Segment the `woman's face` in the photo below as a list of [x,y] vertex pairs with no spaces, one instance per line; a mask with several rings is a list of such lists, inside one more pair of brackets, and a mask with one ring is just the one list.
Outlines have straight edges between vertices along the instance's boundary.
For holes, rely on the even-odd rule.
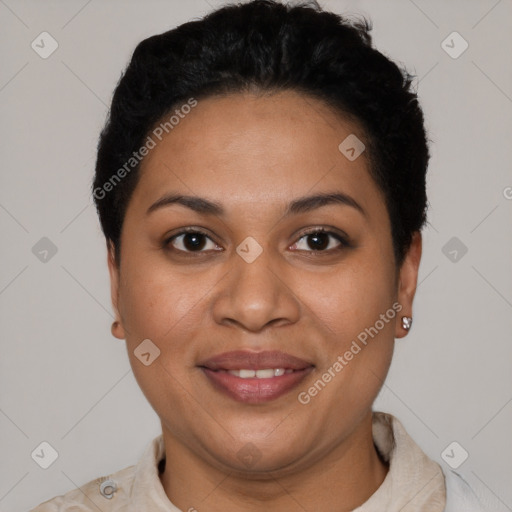
[[[120,323],[113,334],[126,339],[131,365],[141,389],[161,419],[166,444],[225,471],[296,471],[335,453],[344,442],[371,428],[371,406],[389,369],[395,338],[406,335],[399,318],[411,314],[422,242],[417,235],[399,274],[395,268],[390,224],[383,196],[370,176],[365,151],[354,160],[353,137],[365,138],[358,126],[342,119],[318,100],[289,91],[263,97],[239,94],[202,100],[151,150],[142,163],[141,176],[126,211],[121,240],[121,265],[118,271],[109,255],[113,300]],[[306,199],[323,194],[331,194],[331,200]],[[188,196],[180,201],[168,200],[172,196]]]

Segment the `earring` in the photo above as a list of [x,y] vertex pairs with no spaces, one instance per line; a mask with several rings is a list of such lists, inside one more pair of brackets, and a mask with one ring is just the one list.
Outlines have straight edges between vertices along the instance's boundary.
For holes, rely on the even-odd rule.
[[402,326],[405,330],[409,330],[411,328],[412,322],[412,317],[403,316],[401,319],[402,325]]

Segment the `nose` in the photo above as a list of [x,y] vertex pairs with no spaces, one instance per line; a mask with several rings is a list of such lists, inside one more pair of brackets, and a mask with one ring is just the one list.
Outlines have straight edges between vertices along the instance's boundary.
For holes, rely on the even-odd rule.
[[213,307],[213,313],[216,323],[223,325],[235,325],[248,331],[259,332],[271,325],[275,327],[292,324],[298,321],[301,312],[300,301],[293,291],[293,285],[290,279],[290,271],[283,268],[284,262],[278,261],[278,256],[272,255],[270,250],[265,249],[252,263],[247,261],[234,252],[230,262],[230,270],[225,279],[221,280],[222,286],[217,295]]

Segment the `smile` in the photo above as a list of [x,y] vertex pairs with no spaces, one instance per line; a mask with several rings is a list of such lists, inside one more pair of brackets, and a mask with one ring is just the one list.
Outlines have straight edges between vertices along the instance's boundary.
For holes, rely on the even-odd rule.
[[286,394],[299,385],[314,368],[313,364],[303,359],[278,351],[253,352],[249,351],[234,351],[221,354],[201,362],[198,366],[206,377],[208,383],[214,390],[236,401],[248,404],[255,404],[268,402],[276,399]]

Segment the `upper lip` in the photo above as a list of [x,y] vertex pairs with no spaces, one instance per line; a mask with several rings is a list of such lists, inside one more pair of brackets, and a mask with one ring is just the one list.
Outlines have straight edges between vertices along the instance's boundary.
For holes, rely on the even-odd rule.
[[222,353],[206,360],[198,364],[198,366],[207,368],[213,370],[231,370],[250,369],[255,370],[275,368],[280,368],[296,370],[301,370],[313,366],[313,364],[295,356],[279,351],[268,351],[254,352],[243,350]]

